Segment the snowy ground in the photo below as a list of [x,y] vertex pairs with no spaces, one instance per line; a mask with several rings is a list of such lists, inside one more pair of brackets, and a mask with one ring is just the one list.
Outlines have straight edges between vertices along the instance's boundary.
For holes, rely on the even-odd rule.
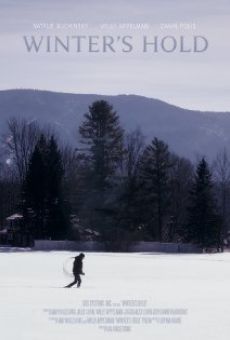
[[4,340],[75,340],[80,338],[84,340],[93,339],[146,340],[150,339],[165,340],[171,339],[182,340],[228,340],[230,336],[230,254],[194,255],[99,253],[87,253],[84,262],[84,269],[86,274],[83,278],[82,288],[65,289],[61,287],[72,281],[72,277],[68,277],[63,271],[64,262],[67,272],[71,267],[71,260],[67,259],[76,253],[66,252],[0,252],[0,337]]

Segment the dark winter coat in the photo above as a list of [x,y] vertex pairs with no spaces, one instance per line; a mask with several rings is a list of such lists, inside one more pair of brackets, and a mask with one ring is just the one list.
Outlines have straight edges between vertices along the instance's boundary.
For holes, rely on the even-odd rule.
[[82,269],[83,271],[83,264],[82,260],[83,260],[81,256],[79,256],[75,257],[75,258],[73,266],[73,273],[76,274],[83,274]]

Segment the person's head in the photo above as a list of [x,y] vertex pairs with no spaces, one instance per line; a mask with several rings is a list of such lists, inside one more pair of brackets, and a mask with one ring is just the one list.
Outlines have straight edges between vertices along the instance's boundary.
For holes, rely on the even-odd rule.
[[80,253],[79,256],[82,260],[85,256],[85,254],[84,253]]

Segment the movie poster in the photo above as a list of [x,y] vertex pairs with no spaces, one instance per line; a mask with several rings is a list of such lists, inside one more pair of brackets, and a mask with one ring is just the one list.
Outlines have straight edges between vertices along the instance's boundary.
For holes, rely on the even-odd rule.
[[213,1],[151,0],[136,1],[84,0],[0,0],[0,246],[0,337],[5,340],[61,340],[66,339],[173,340],[225,340],[229,338],[230,292],[230,130],[229,61],[230,55],[229,26],[230,4],[228,0]]

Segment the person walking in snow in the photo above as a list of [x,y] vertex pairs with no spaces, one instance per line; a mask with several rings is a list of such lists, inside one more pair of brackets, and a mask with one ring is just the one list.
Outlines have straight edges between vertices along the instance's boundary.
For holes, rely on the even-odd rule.
[[80,286],[82,281],[80,276],[82,275],[86,275],[83,272],[83,260],[85,256],[83,253],[80,253],[77,257],[76,255],[73,265],[73,270],[74,280],[73,282],[66,286],[66,288],[69,288],[76,284],[77,284],[78,289]]

